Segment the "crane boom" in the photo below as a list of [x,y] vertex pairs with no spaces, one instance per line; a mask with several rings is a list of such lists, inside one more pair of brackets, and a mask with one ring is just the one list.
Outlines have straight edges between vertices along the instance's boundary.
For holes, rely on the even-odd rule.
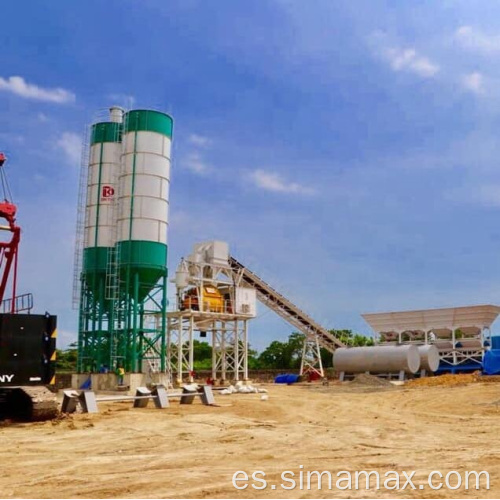
[[[16,223],[16,217],[17,207],[8,197],[8,185],[4,170],[4,166],[7,159],[4,153],[0,153],[0,176],[3,189],[3,200],[0,204],[0,217],[6,221],[7,225],[0,226],[0,231],[4,231],[10,234],[10,239],[4,241],[0,241],[0,304],[8,299],[9,313],[16,313],[17,264],[18,260],[18,249],[20,240],[21,228]],[[11,288],[11,298],[6,298],[6,292],[10,278],[12,283]]]
[[[22,311],[30,312],[33,302],[31,294],[16,296],[18,257],[21,229],[16,223],[17,206],[13,203],[4,169],[6,155],[0,151],[0,181],[3,191],[3,199],[0,203],[0,217],[6,221],[6,225],[0,225],[0,231],[5,236],[0,243],[0,420],[4,418],[16,418],[34,421],[54,418],[57,414],[57,400],[45,384],[52,385],[55,381],[55,350],[57,317],[46,313],[42,315],[18,314]],[[9,289],[9,297],[6,296]]]

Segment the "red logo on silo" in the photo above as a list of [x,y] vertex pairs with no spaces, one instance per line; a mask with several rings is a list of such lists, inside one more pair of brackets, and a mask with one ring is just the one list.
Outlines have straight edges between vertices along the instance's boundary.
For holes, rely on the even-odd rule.
[[113,187],[112,186],[104,185],[102,187],[102,200],[105,201],[111,201],[114,195],[115,191]]

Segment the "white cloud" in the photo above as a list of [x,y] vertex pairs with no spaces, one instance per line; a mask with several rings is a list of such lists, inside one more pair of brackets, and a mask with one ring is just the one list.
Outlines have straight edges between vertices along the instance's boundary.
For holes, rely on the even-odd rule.
[[476,205],[488,208],[500,208],[500,184],[494,182],[487,184],[481,184],[473,186],[461,187],[445,191],[444,195],[445,199],[460,204],[469,204]]
[[463,76],[462,81],[463,86],[468,90],[474,93],[479,94],[484,93],[484,79],[482,74],[478,72],[473,72]]
[[421,55],[413,48],[402,49],[400,48],[390,48],[385,50],[385,55],[388,60],[391,67],[394,71],[404,71],[411,72],[426,78],[432,77],[440,70],[439,66],[427,58]]
[[212,141],[207,137],[196,134],[192,134],[188,137],[188,141],[192,144],[196,146],[203,147],[210,145]]
[[206,162],[202,158],[200,154],[196,152],[188,154],[182,163],[183,166],[189,170],[197,174],[202,175],[208,172],[210,168]]
[[490,207],[500,207],[500,185],[489,184],[487,185],[479,186],[477,191],[476,200],[485,206]]
[[476,29],[474,29],[470,26],[462,26],[455,31],[455,38],[463,47],[468,49],[486,53],[494,53],[500,51],[500,35],[488,35]]
[[56,147],[62,151],[65,155],[71,165],[79,166],[81,161],[82,145],[82,138],[77,134],[69,132],[64,132],[60,138],[56,142]]
[[62,88],[43,88],[36,85],[28,83],[21,76],[12,76],[5,79],[0,76],[0,91],[7,91],[24,98],[63,104],[73,102],[75,101],[75,94]]
[[41,122],[47,122],[49,120],[47,115],[41,112],[37,114],[37,119]]
[[306,194],[313,194],[314,190],[313,189],[294,182],[287,182],[283,177],[276,173],[266,171],[261,169],[257,169],[250,174],[250,178],[256,186],[265,190],[275,192],[289,193]]
[[500,208],[500,184],[489,184],[487,185],[479,186],[477,192],[476,201],[484,206],[489,207]]

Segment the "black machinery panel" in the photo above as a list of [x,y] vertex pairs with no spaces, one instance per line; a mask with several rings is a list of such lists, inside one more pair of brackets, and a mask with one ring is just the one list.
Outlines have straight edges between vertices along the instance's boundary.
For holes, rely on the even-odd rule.
[[0,314],[0,387],[10,386],[52,384],[55,373],[55,353],[57,317],[47,314],[43,315],[21,314]]

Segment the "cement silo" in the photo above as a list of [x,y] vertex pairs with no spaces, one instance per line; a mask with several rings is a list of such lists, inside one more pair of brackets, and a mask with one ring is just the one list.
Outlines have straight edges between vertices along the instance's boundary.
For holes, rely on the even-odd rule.
[[115,225],[116,181],[119,173],[122,148],[121,140],[122,112],[121,108],[110,108],[110,120],[96,123],[91,127],[90,136],[88,167],[83,164],[82,168],[88,168],[87,174],[85,217],[83,241],[83,260],[81,276],[81,285],[79,339],[79,350],[82,354],[80,367],[85,363],[94,365],[109,364],[109,357],[101,348],[102,344],[107,342],[108,315],[111,304],[106,295],[107,274],[115,243]]
[[128,293],[140,302],[162,276],[166,276],[168,211],[169,205],[170,163],[173,122],[169,115],[152,110],[134,110],[125,114],[123,130],[123,153],[121,159],[121,168],[119,180],[119,200],[117,220],[118,230],[117,253],[119,254],[121,279],[126,280]]
[[97,292],[100,283],[105,275],[110,250],[115,246],[115,235],[114,204],[116,200],[116,188],[115,183],[119,173],[122,147],[121,140],[121,118],[119,114],[115,121],[97,123],[92,126],[90,144],[88,173],[84,247],[84,257],[83,272],[87,275],[90,286]]
[[96,123],[91,129],[86,216],[80,309],[79,342],[79,371],[122,367],[131,372],[139,372],[145,369],[145,363],[155,364],[155,369],[163,371],[165,367],[165,350],[167,291],[167,238],[171,149],[173,121],[168,114],[151,110],[132,110],[123,114],[118,108],[111,108],[111,121]]

